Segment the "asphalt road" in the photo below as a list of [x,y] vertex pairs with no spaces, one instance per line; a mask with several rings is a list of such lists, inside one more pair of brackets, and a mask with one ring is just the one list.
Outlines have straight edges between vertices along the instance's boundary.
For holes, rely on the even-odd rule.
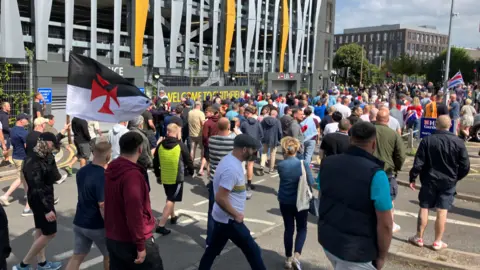
[[[208,202],[207,198],[206,179],[195,177],[186,179],[184,190],[183,202],[176,204],[177,214],[181,216],[177,225],[169,226],[173,232],[167,236],[156,236],[164,263],[165,269],[178,270],[194,269],[204,251]],[[283,269],[284,254],[283,243],[283,224],[276,196],[279,182],[278,174],[254,176],[254,182],[257,186],[252,198],[246,204],[245,222],[261,248],[263,257],[268,269]],[[57,235],[47,248],[47,259],[61,260],[66,264],[72,254],[73,242],[72,223],[77,202],[75,178],[71,176],[65,183],[55,186],[55,193],[61,200],[56,207],[59,226]],[[451,248],[469,252],[480,253],[478,242],[480,238],[480,204],[456,200],[455,207],[449,215],[445,240]],[[19,189],[13,194],[15,201],[5,209],[9,218],[10,237],[13,252],[8,260],[10,265],[18,263],[28,250],[33,240],[33,218],[20,216],[23,206],[23,189]],[[402,241],[415,233],[417,206],[417,193],[401,186],[396,204],[396,222],[402,226],[402,230],[394,236]],[[310,217],[306,244],[303,252],[302,259],[304,269],[332,269],[317,241],[316,218]],[[249,268],[242,252],[229,243],[222,255],[217,259],[214,269],[244,270]],[[152,186],[151,195],[152,206],[155,216],[160,217],[165,201],[164,189],[155,182],[152,172],[150,173]],[[90,254],[80,269],[102,270],[102,258],[98,250],[93,248]],[[385,269],[428,269],[414,264],[395,261],[389,261]],[[425,241],[427,245],[433,240],[433,221],[431,221],[427,229]],[[5,191],[11,181],[2,181],[0,187]]]

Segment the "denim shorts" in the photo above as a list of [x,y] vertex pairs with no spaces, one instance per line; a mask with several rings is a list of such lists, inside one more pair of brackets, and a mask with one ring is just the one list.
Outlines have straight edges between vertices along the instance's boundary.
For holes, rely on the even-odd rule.
[[105,229],[90,229],[82,228],[78,226],[74,225],[74,254],[78,255],[79,254],[87,254],[89,253],[93,243],[95,243],[96,247],[99,249],[103,256],[108,256],[106,245]]

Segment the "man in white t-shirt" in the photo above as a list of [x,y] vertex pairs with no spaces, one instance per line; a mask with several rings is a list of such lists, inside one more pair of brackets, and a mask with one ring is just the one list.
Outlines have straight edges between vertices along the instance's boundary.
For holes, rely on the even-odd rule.
[[323,133],[324,136],[330,133],[334,133],[338,131],[338,127],[339,123],[343,118],[341,113],[337,111],[335,111],[332,115],[333,122],[326,125],[324,130]]
[[337,103],[334,105],[333,105],[336,109],[336,110],[342,114],[343,118],[348,118],[351,114],[351,110],[348,106],[350,103],[350,99],[347,97],[343,97],[342,99],[342,103]]
[[260,148],[261,144],[250,136],[245,134],[239,134],[234,140],[234,148],[231,153],[222,158],[216,169],[213,181],[213,186],[215,197],[215,201],[212,212],[212,216],[214,221],[214,227],[212,235],[212,239],[200,261],[199,270],[207,270],[211,269],[215,259],[221,252],[229,240],[239,247],[245,255],[252,269],[262,270],[266,269],[261,256],[261,250],[252,237],[249,230],[243,222],[244,218],[244,212],[247,195],[246,185],[242,162],[255,159]]

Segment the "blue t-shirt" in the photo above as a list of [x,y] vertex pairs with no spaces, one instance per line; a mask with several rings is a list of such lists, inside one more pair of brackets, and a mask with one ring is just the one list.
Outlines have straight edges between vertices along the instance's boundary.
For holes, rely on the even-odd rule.
[[78,193],[78,202],[75,217],[73,223],[77,226],[88,229],[100,229],[104,228],[104,221],[101,215],[99,207],[99,203],[104,201],[104,189],[105,175],[104,177],[105,170],[103,167],[90,163],[78,171],[76,176]]
[[[374,202],[374,206],[376,210],[382,212],[391,210],[393,208],[392,201],[390,193],[390,186],[387,175],[384,171],[378,171],[374,176],[371,183],[371,188],[370,192],[371,194],[370,199]],[[320,191],[320,174],[319,172],[317,179],[318,187]]]
[[326,107],[325,105],[320,105],[322,106],[316,106],[314,109],[314,114],[319,117],[321,118],[319,119],[323,119],[325,115]]
[[12,154],[12,158],[16,160],[24,160],[26,157],[26,151],[25,146],[26,142],[26,138],[28,134],[28,131],[23,127],[18,126],[14,126],[14,127],[10,129],[10,136],[11,144],[13,148]]
[[226,117],[230,120],[228,121],[233,121],[233,118],[237,117],[239,113],[235,111],[231,110],[227,112],[226,115]]
[[452,120],[456,120],[456,119],[460,118],[460,106],[458,102],[456,100],[454,103],[453,101],[450,105],[451,108],[449,113]]

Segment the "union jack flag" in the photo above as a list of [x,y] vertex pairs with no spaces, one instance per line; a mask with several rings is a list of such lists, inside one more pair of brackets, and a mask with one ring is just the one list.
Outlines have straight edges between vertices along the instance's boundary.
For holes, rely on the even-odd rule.
[[448,82],[448,89],[456,87],[457,85],[464,84],[463,76],[459,70]]

